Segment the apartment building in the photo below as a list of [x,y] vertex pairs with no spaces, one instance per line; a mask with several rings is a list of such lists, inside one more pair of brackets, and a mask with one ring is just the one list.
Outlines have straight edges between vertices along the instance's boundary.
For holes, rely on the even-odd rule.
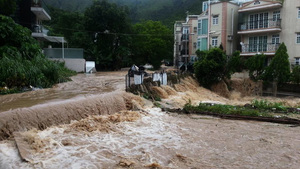
[[209,27],[208,25],[209,32],[208,36],[209,42],[209,46],[212,47],[219,47],[221,43],[223,47],[223,48],[226,53],[226,55],[232,55],[232,54],[235,50],[236,52],[238,39],[237,37],[238,15],[239,4],[232,2],[214,2],[216,3],[211,3],[211,4],[208,10],[209,12]]
[[195,53],[197,49],[197,41],[198,21],[198,15],[188,15],[186,19],[186,21],[176,21],[174,25],[174,64],[176,67],[180,67],[184,65],[185,69],[189,63],[194,61],[196,57]]
[[239,19],[240,23],[238,27],[238,33],[241,38],[240,46],[241,44],[241,55],[245,57],[249,57],[259,53],[263,53],[268,56],[268,63],[270,63],[271,58],[274,56],[276,51],[281,43],[284,42],[286,44],[289,56],[289,60],[292,65],[300,63],[300,0],[290,0],[280,1],[272,0],[274,1],[266,0],[254,0],[243,4],[238,10],[239,14]]
[[217,0],[214,1],[207,1],[203,2],[202,11],[201,15],[187,15],[186,22],[180,21],[176,21],[174,25],[174,65],[178,67],[192,63],[197,59],[196,54],[197,50],[203,51],[207,50],[212,47],[218,47],[222,43],[227,55],[231,55],[237,48],[237,38],[238,14],[239,4],[234,2],[220,2]]

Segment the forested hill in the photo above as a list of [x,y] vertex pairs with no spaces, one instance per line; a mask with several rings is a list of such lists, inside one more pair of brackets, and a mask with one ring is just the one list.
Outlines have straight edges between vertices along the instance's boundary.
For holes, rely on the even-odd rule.
[[[107,0],[108,2],[112,2],[117,4],[121,6],[125,5],[129,7],[130,13],[131,18],[133,22],[137,22],[143,20],[150,20],[161,21],[167,25],[173,24],[175,20],[184,20],[187,10],[191,14],[201,14],[202,4],[203,0]],[[44,0],[48,6],[50,6],[61,9],[69,11],[74,11],[83,12],[86,7],[90,6],[93,2],[93,0]]]

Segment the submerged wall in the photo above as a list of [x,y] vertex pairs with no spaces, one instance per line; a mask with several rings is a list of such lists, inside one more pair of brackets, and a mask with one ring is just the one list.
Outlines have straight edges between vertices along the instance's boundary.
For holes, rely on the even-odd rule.
[[69,123],[73,120],[79,120],[87,117],[91,115],[113,114],[122,110],[128,110],[132,108],[134,100],[138,100],[137,96],[128,93],[122,92],[114,92],[112,93],[104,94],[95,96],[87,97],[83,97],[75,100],[73,99],[65,101],[40,105],[28,108],[17,109],[0,113],[0,140],[3,140],[13,136],[13,133],[17,131],[24,131],[35,128],[42,130],[48,127],[53,125],[57,125]]

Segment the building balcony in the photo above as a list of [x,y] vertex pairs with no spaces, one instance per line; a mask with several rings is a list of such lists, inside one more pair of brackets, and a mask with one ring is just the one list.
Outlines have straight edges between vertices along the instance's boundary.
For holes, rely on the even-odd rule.
[[238,34],[248,34],[261,33],[265,33],[280,32],[281,30],[281,21],[280,19],[276,20],[271,19],[267,20],[263,20],[248,22],[243,23],[239,24]]
[[31,11],[35,14],[38,19],[43,20],[51,20],[51,16],[50,18],[48,7],[47,9],[46,5],[43,0],[32,0]]
[[263,43],[261,44],[243,44],[242,47],[241,56],[252,56],[257,54],[262,53],[266,55],[275,55],[276,50],[278,49],[280,44]]
[[[278,9],[282,7],[282,4],[280,2],[276,2],[274,1],[273,3],[263,4],[257,4],[253,6],[247,6],[241,7],[238,11],[239,13],[244,12],[256,12],[265,11]],[[258,2],[253,2],[256,3]]]
[[43,26],[41,25],[35,24],[33,25],[32,26],[32,30],[31,28],[32,33],[32,37],[37,38],[37,39],[44,38],[46,36],[48,36],[44,33],[43,28]]
[[189,34],[182,34],[181,39],[181,41],[188,41],[189,39]]
[[184,57],[188,57],[189,53],[189,49],[182,49],[180,52],[181,56]]

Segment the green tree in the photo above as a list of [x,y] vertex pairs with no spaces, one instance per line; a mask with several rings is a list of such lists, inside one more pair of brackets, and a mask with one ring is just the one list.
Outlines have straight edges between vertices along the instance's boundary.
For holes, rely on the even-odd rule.
[[170,60],[172,59],[173,39],[172,33],[170,29],[169,29],[160,22],[156,21],[144,21],[146,22],[139,23],[135,25],[134,25],[133,29],[136,36],[133,37],[133,46],[132,51],[133,55],[133,59],[135,62],[135,64],[142,64],[149,63],[153,65],[154,69],[158,69],[160,67],[162,59]]
[[249,77],[253,80],[257,80],[262,79],[262,75],[265,70],[265,67],[266,55],[262,54],[258,54],[256,55],[251,57],[247,59],[245,63],[246,67],[249,71]]
[[287,51],[287,49],[284,43],[282,43],[279,47],[275,54],[275,55],[271,61],[271,62],[267,69],[265,74],[264,79],[268,81],[275,81],[279,83],[280,84],[284,83],[288,81],[290,76],[290,64],[288,59],[289,57]]
[[226,76],[227,76],[226,71],[226,61],[227,63],[226,57],[223,51],[219,48],[213,48],[208,51],[206,56],[202,57],[203,58],[198,61],[194,63],[194,67],[195,73],[197,79],[201,85],[207,88],[210,88],[212,84],[216,83],[220,81]]
[[120,68],[127,56],[130,43],[130,39],[127,35],[130,31],[130,23],[128,17],[128,9],[125,7],[120,7],[115,4],[111,4],[106,1],[94,1],[93,5],[86,9],[85,13],[84,22],[85,30],[89,30],[91,41],[93,42],[87,50],[91,58],[95,60],[97,65],[98,65],[98,69],[116,69]]
[[300,66],[298,65],[294,67],[291,74],[291,80],[293,83],[300,84]]
[[68,77],[72,75],[73,73],[65,68],[63,64],[53,62],[45,58],[41,51],[37,42],[32,38],[30,30],[21,26],[17,24],[9,17],[4,16],[0,14],[0,87],[6,86],[10,88],[19,88],[30,85],[34,86],[45,87],[49,87],[54,84],[60,82],[68,80]]
[[8,16],[12,15],[15,11],[16,10],[16,6],[17,0],[0,0],[0,15],[4,15]]
[[243,70],[244,66],[244,62],[242,58],[240,57],[240,53],[241,52],[238,51],[234,52],[232,56],[230,58],[227,64],[226,71],[228,72],[227,74],[229,79],[230,77],[230,76],[236,72],[241,72]]
[[49,33],[48,34],[52,36],[61,36],[65,37],[68,43],[68,47],[75,48],[86,48],[90,46],[92,42],[92,41],[89,36],[87,31],[85,30],[84,23],[84,19],[85,19],[83,14],[77,12],[73,12],[65,11],[60,9],[50,8],[52,18],[54,18],[52,20],[47,22],[46,24],[49,29]]

